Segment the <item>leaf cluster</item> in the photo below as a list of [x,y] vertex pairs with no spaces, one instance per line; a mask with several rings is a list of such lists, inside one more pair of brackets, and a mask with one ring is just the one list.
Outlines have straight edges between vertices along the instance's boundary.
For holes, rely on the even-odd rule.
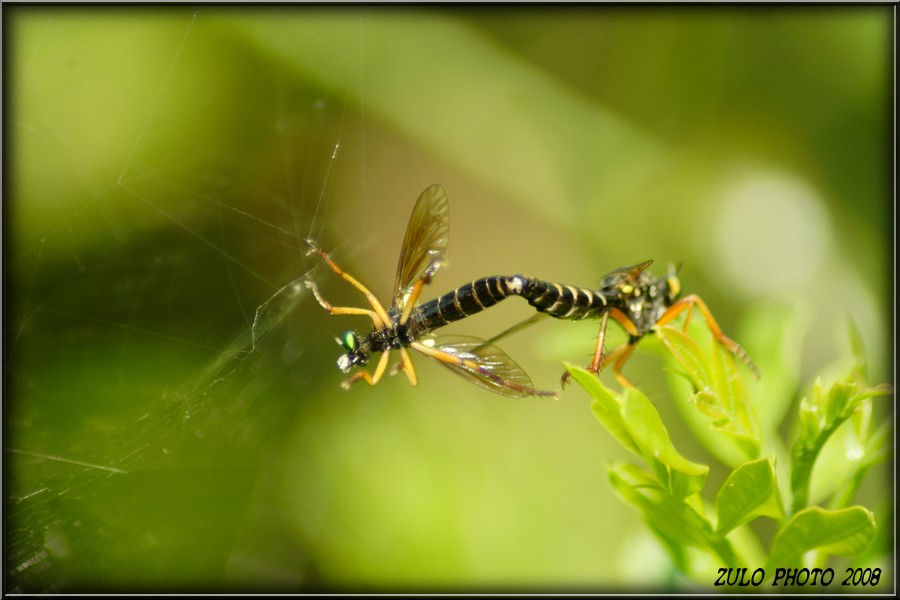
[[[890,385],[869,386],[865,381],[865,363],[855,330],[850,334],[856,360],[847,377],[827,385],[817,378],[809,395],[797,402],[790,447],[780,436],[776,415],[791,415],[777,406],[790,403],[790,399],[766,397],[774,391],[790,389],[783,383],[757,384],[752,394],[734,356],[719,343],[701,344],[680,328],[665,326],[656,332],[666,355],[674,365],[673,389],[705,429],[696,438],[710,453],[724,461],[730,470],[718,490],[708,490],[709,465],[691,461],[678,452],[656,407],[637,387],[614,392],[588,371],[566,364],[570,374],[591,396],[593,414],[616,441],[643,463],[621,462],[608,466],[609,481],[621,500],[635,508],[667,551],[678,571],[708,584],[716,579],[715,567],[775,568],[825,567],[829,556],[856,556],[870,545],[876,533],[875,514],[867,507],[851,504],[864,477],[871,468],[889,457],[892,427],[887,421],[874,433],[870,432],[874,398],[893,393]],[[771,520],[775,529],[765,552],[756,529],[750,525],[760,519]],[[824,460],[823,449],[830,443],[841,443],[842,460]],[[819,506],[810,502],[814,470],[821,481],[815,486],[825,503]],[[776,364],[769,364],[776,380],[785,378]],[[790,364],[781,357],[776,356],[776,363]]]

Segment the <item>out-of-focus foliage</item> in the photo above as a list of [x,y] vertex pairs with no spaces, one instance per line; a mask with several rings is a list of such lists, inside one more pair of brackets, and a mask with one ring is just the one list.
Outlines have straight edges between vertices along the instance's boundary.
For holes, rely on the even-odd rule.
[[[371,326],[363,317],[330,317],[293,283],[310,274],[333,303],[358,307],[365,299],[304,254],[309,236],[387,302],[406,220],[417,195],[432,182],[444,185],[451,205],[449,263],[422,296],[427,299],[481,275],[521,272],[587,287],[616,267],[654,258],[654,270],[676,262],[686,289],[703,296],[727,331],[745,346],[763,370],[762,397],[750,390],[764,440],[813,374],[846,373],[845,336],[835,334],[850,315],[868,355],[868,381],[886,380],[891,360],[891,7],[536,7],[532,8],[68,6],[3,5],[5,75],[4,308],[5,591],[248,591],[654,588],[673,584],[666,569],[634,569],[626,556],[646,554],[639,517],[620,504],[601,474],[603,462],[627,455],[598,429],[582,392],[567,390],[560,401],[500,399],[416,358],[420,386],[412,390],[402,376],[341,391],[334,335]],[[547,321],[501,343],[541,389],[555,385],[565,360],[580,364],[591,351],[597,324]],[[641,347],[628,371],[668,423],[672,398],[660,362]],[[490,337],[530,313],[514,301],[458,323],[452,332]],[[860,488],[882,511],[894,506],[886,485]],[[699,474],[669,467],[682,495],[695,487]],[[809,330],[804,336],[763,334],[759,322]],[[676,443],[688,466],[702,463]],[[810,497],[821,494],[814,472]]]

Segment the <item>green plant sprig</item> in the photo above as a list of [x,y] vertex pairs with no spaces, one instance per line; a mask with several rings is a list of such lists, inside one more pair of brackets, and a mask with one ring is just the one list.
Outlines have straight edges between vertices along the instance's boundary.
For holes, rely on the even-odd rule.
[[[699,439],[714,455],[734,457],[731,471],[715,495],[712,512],[703,498],[710,466],[692,461],[679,454],[656,408],[639,389],[630,387],[619,393],[607,388],[593,373],[566,363],[566,368],[578,384],[593,398],[592,413],[624,448],[643,461],[643,467],[627,462],[609,466],[609,480],[618,496],[638,510],[649,527],[669,553],[674,565],[686,574],[697,573],[690,549],[707,553],[725,567],[748,567],[752,547],[761,547],[751,531],[754,546],[747,543],[748,524],[761,517],[772,519],[778,525],[764,563],[767,568],[813,562],[821,565],[829,555],[854,556],[865,550],[876,535],[875,515],[866,507],[850,505],[867,471],[890,456],[891,424],[887,423],[869,435],[873,398],[893,393],[891,385],[868,386],[863,379],[866,371],[858,335],[851,339],[856,360],[847,378],[827,386],[817,379],[809,397],[800,401],[797,414],[799,432],[790,453],[789,487],[779,487],[775,454],[761,456],[762,448],[786,446],[782,440],[767,446],[765,435],[776,436],[777,430],[763,431],[742,374],[732,355],[717,342],[702,347],[688,333],[672,327],[661,327],[656,331],[665,351],[681,368],[680,374],[693,386],[688,402],[706,418],[713,435]],[[823,446],[839,432],[843,432],[849,467],[842,473],[828,471],[833,494],[827,507],[809,505],[810,485],[814,467],[821,462]],[[790,490],[792,500],[789,514],[785,509],[781,489]]]

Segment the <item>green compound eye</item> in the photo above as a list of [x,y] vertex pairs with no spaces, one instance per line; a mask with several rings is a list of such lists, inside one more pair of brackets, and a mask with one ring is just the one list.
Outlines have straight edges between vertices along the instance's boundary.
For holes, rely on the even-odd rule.
[[341,342],[344,349],[348,352],[354,352],[358,347],[358,339],[356,335],[353,331],[346,331],[341,337]]

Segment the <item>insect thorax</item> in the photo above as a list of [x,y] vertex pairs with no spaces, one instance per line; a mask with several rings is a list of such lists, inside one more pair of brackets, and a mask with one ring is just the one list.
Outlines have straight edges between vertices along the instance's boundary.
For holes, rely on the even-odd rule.
[[611,305],[623,311],[635,325],[641,336],[651,331],[659,319],[672,303],[674,299],[670,293],[666,277],[655,278],[643,272],[633,283],[616,285],[609,288],[611,297]]

